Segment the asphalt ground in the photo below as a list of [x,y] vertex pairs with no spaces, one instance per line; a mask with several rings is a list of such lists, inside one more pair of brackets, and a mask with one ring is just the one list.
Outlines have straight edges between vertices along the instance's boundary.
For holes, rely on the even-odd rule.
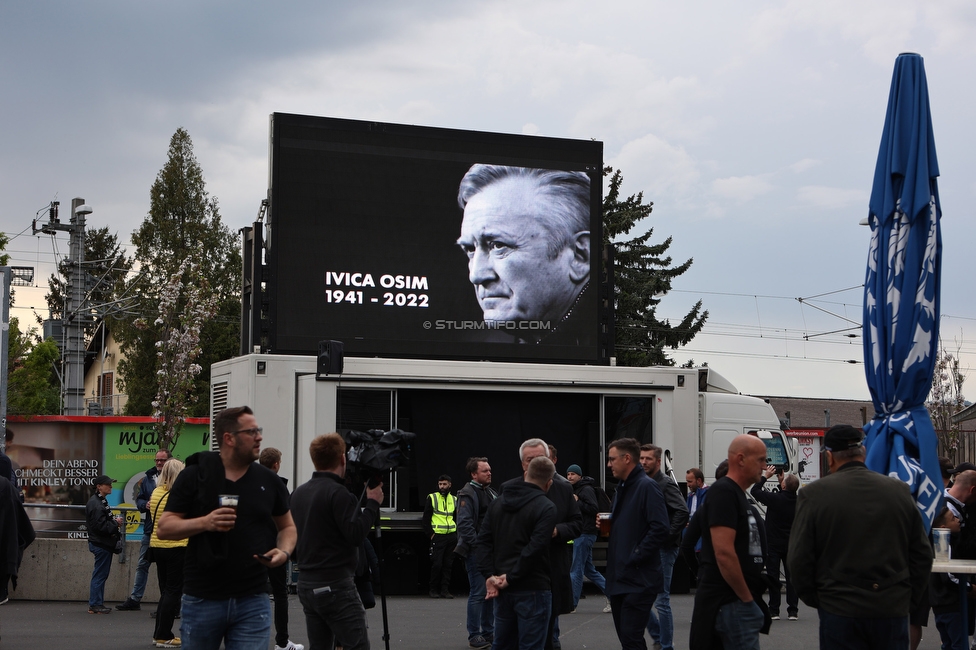
[[[110,615],[89,615],[86,602],[11,601],[0,607],[0,648],[7,650],[50,648],[69,648],[73,650],[140,650],[150,647],[153,622],[149,613],[155,606],[147,604],[138,612],[114,611],[115,603],[105,603],[113,609]],[[390,635],[389,648],[408,650],[463,650],[468,647],[465,626],[466,596],[459,596],[451,600],[412,596],[387,597],[387,605]],[[580,604],[576,612],[560,618],[562,648],[568,650],[619,648],[610,614],[601,613],[606,601],[599,594],[589,594]],[[818,623],[816,611],[801,605],[798,621],[774,621],[770,635],[761,637],[761,647],[765,649],[815,650],[818,646]],[[693,606],[693,595],[677,595],[671,597],[676,629],[675,650],[687,650],[688,634]],[[302,610],[296,596],[289,596],[291,639],[308,646]],[[379,601],[375,609],[368,610],[371,647],[376,650],[384,649],[382,616]],[[921,650],[936,650],[942,647],[932,617],[923,635]]]

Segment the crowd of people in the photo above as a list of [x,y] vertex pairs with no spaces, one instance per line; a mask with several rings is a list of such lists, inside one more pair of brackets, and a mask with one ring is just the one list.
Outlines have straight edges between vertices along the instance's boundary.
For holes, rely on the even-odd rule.
[[[646,633],[655,649],[671,650],[676,632],[670,606],[670,585],[679,553],[695,575],[694,609],[687,639],[690,649],[759,650],[759,639],[781,615],[781,567],[785,582],[787,620],[799,618],[799,600],[818,610],[821,648],[916,648],[932,611],[945,649],[967,649],[973,620],[968,576],[931,572],[933,547],[906,484],[866,469],[862,430],[842,424],[827,430],[822,444],[829,475],[800,489],[797,477],[768,464],[765,443],[750,434],[734,438],[711,486],[698,467],[686,471],[687,494],[662,470],[662,448],[627,438],[610,441],[605,458],[616,484],[612,498],[575,463],[559,475],[555,448],[535,437],[518,448],[523,474],[494,488],[488,458],[472,456],[465,465],[470,480],[454,495],[450,475],[441,475],[425,502],[423,525],[430,538],[429,596],[450,599],[454,555],[463,561],[469,581],[466,628],[469,648],[560,649],[559,618],[576,611],[585,577],[603,594],[621,648],[647,648]],[[289,639],[285,564],[291,559],[299,565],[297,592],[303,609],[310,649],[369,649],[365,609],[374,602],[361,577],[376,567],[367,537],[376,524],[384,497],[382,483],[352,491],[346,480],[346,443],[337,432],[316,436],[309,448],[314,474],[292,494],[277,473],[282,455],[275,449],[261,449],[262,431],[249,407],[222,410],[213,421],[220,450],[195,454],[184,463],[161,450],[144,480],[138,506],[146,512],[146,531],[133,591],[118,610],[140,610],[149,564],[156,563],[160,593],[151,640],[158,647],[267,649],[274,626],[276,650],[305,650]],[[95,558],[88,611],[105,614],[104,583],[122,540],[119,521],[105,500],[114,480],[100,475],[86,509],[90,549]],[[976,526],[969,525],[969,507],[976,503],[976,467],[966,463],[955,468],[943,459],[946,507],[935,519],[935,527],[949,529],[956,557],[976,557]],[[592,548],[601,534],[607,542],[605,575],[593,567]],[[763,489],[775,475],[780,490]]]

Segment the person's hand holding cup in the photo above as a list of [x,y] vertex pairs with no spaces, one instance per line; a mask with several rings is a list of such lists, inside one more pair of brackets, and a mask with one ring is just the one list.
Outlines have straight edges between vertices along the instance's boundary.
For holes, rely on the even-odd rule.
[[599,535],[603,537],[609,536],[612,523],[612,517],[610,512],[603,512],[596,515]]
[[239,495],[221,494],[218,498],[218,508],[211,512],[210,517],[215,531],[220,532],[226,532],[232,529],[236,522],[236,512],[239,501]]

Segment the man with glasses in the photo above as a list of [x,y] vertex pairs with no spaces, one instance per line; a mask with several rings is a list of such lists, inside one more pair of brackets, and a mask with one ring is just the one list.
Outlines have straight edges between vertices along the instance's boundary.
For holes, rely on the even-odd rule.
[[144,533],[141,542],[139,560],[132,592],[124,602],[115,607],[121,611],[137,611],[141,609],[141,601],[144,595],[148,578],[150,563],[147,555],[154,524],[152,513],[148,512],[148,503],[152,493],[156,486],[156,482],[164,464],[173,456],[169,450],[160,449],[155,455],[155,466],[145,472],[145,476],[139,485],[139,492],[136,498],[136,505],[139,511],[147,514],[143,523]]
[[184,594],[182,604],[182,645],[196,649],[217,650],[223,641],[226,647],[243,650],[268,650],[272,617],[267,588],[267,568],[284,565],[294,551],[297,535],[289,507],[286,486],[274,472],[253,461],[259,458],[262,433],[250,407],[226,408],[214,417],[213,434],[219,443],[219,452],[199,452],[187,458],[186,467],[172,486],[164,513],[160,515],[156,533],[159,538],[174,540],[189,538],[185,562]]

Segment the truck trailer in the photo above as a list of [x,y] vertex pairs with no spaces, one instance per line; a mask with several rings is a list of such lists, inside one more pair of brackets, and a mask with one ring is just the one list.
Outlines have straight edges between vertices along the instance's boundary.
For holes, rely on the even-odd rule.
[[733,437],[747,432],[761,436],[768,449],[770,463],[795,472],[796,453],[768,402],[738,393],[734,386],[711,368],[585,366],[409,359],[345,358],[342,374],[318,374],[315,356],[249,354],[215,364],[212,369],[211,418],[224,407],[249,404],[264,429],[263,446],[282,450],[281,474],[295,487],[309,478],[313,470],[307,449],[315,435],[336,430],[402,429],[416,434],[409,461],[386,480],[387,509],[396,512],[421,512],[426,495],[435,490],[438,475],[450,474],[456,490],[468,480],[463,468],[471,455],[488,457],[497,484],[522,473],[517,454],[521,441],[538,436],[557,448],[559,472],[573,462],[605,487],[613,489],[613,477],[606,468],[606,446],[614,439],[628,437],[663,447],[667,469],[673,468],[680,485],[688,468],[700,467],[710,482]]

